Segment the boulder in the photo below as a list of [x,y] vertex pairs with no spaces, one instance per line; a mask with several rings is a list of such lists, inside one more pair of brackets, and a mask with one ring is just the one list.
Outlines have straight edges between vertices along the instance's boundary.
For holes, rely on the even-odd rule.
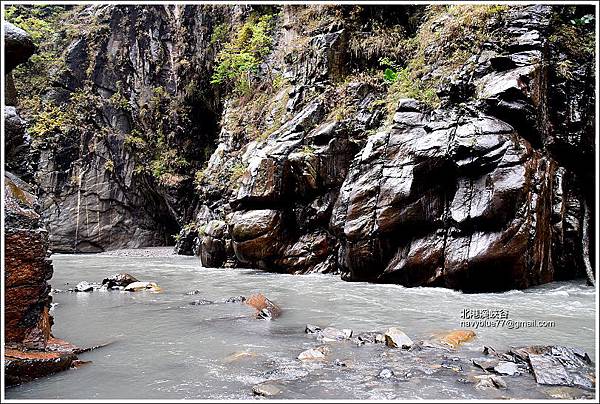
[[259,383],[261,384],[253,385],[252,390],[254,395],[268,397],[275,396],[281,393],[282,390],[277,386],[271,383]]
[[302,361],[324,360],[331,350],[325,346],[321,346],[316,348],[311,348],[300,353],[297,358]]
[[90,292],[94,290],[94,285],[89,283],[86,281],[80,281],[76,286],[74,290],[77,292]]
[[266,319],[276,318],[280,316],[282,311],[281,308],[267,298],[263,294],[259,293],[247,298],[244,303],[256,309],[257,311],[256,317]]
[[387,346],[393,348],[397,348],[408,349],[413,345],[413,341],[399,328],[395,327],[391,327],[384,333],[385,341]]
[[3,21],[4,37],[5,72],[8,74],[17,66],[27,61],[29,57],[37,50],[30,35],[22,29],[8,22]]
[[114,287],[126,287],[130,284],[134,282],[139,282],[137,278],[127,273],[118,273],[120,274],[115,274],[107,278],[103,279],[102,285],[106,285],[107,289],[110,289]]
[[433,341],[455,349],[464,343],[468,342],[474,339],[476,335],[474,331],[470,330],[454,330],[436,336],[432,339]]
[[532,346],[512,349],[506,354],[513,357],[515,361],[528,364],[538,384],[546,385],[565,386],[574,386],[589,390],[594,389],[595,383],[593,363],[587,353],[579,349],[556,345],[550,346]]
[[134,282],[127,285],[124,290],[127,291],[133,292],[142,291],[146,291],[159,292],[162,290],[157,283],[153,282],[143,282],[137,281],[139,282]]
[[5,348],[4,363],[5,375],[5,381],[8,386],[19,384],[30,381],[34,379],[47,376],[79,365],[78,361],[77,354],[94,348],[85,349],[79,348],[72,344],[57,338],[49,337],[45,349],[38,349],[24,350],[15,345],[7,345]]

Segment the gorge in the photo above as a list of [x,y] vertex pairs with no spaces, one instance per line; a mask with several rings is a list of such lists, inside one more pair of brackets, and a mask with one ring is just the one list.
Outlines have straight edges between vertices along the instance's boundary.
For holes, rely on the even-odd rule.
[[[218,278],[233,270],[231,297],[243,292],[237,283],[266,281],[265,288],[293,290],[293,284],[309,286],[321,304],[335,299],[335,287],[371,302],[378,286],[391,305],[431,298],[442,313],[446,294],[466,304],[471,293],[497,305],[505,295],[519,293],[521,311],[529,298],[552,302],[551,316],[564,305],[542,294],[567,291],[581,302],[582,312],[573,316],[586,325],[585,337],[590,338],[593,292],[595,283],[596,241],[596,9],[591,5],[464,5],[275,5],[185,5],[52,4],[5,6],[4,195],[6,337],[13,333],[22,350],[45,349],[52,338],[50,309],[53,298],[68,311],[88,294],[61,294],[64,283],[93,282],[126,270],[172,285],[174,290],[146,301],[135,315],[151,317],[154,303],[160,316],[181,303],[184,284],[170,268],[170,260],[199,273],[180,275],[193,283],[204,275],[211,287],[202,294],[219,290]],[[123,259],[121,251],[168,246],[181,255]],[[298,301],[289,301],[293,314],[269,332],[296,339]],[[143,300],[90,293],[102,308]],[[570,332],[558,331],[539,343],[569,345]],[[311,274],[327,274],[324,291],[318,292]],[[383,320],[355,320],[359,327],[385,327]],[[82,349],[69,345],[67,369]],[[170,321],[159,317],[157,324],[167,338]],[[75,342],[86,346],[107,341],[89,341],[96,331]],[[53,283],[50,253],[55,257],[55,272],[62,283]],[[69,327],[57,325],[66,338],[78,337]],[[240,336],[246,347],[260,342]],[[440,331],[427,326],[418,335]],[[100,273],[103,262],[117,262]],[[406,323],[417,328],[416,317]],[[351,323],[352,314],[340,309]],[[375,309],[364,314],[377,318]]]

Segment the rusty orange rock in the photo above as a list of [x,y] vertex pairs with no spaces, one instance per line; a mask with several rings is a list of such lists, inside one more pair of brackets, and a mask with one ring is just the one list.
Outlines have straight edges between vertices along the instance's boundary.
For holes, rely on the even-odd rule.
[[276,318],[276,317],[280,316],[282,311],[281,308],[267,298],[261,293],[259,293],[246,298],[245,304],[249,305],[257,310],[257,316],[262,311],[266,309],[271,313],[272,318]]
[[462,344],[470,341],[475,338],[476,335],[474,331],[470,330],[453,330],[435,337],[434,340],[455,349]]

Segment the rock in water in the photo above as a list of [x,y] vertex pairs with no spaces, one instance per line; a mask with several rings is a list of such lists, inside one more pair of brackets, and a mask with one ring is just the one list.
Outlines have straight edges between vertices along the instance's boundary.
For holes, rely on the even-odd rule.
[[[252,295],[245,300],[245,304],[249,305],[257,310],[256,314],[257,318],[276,318],[280,316],[282,311],[281,308],[267,298],[263,294],[259,293],[258,294]],[[268,311],[262,311],[266,309]]]
[[329,348],[325,346],[320,346],[322,347],[308,349],[300,353],[297,358],[302,361],[324,360],[329,353]]
[[115,287],[126,287],[130,284],[138,281],[138,279],[127,273],[119,273],[106,278],[102,282],[102,286],[106,285],[106,289],[111,289]]
[[396,327],[392,327],[387,330],[384,335],[387,346],[394,348],[399,348],[406,349],[410,348],[413,344],[413,342],[403,331]]
[[162,290],[161,289],[157,283],[153,282],[134,282],[126,286],[124,290],[133,292],[146,290],[154,292],[159,292]]
[[252,386],[252,390],[254,395],[263,396],[268,397],[277,395],[281,393],[281,389],[273,384],[269,383],[263,383]]
[[242,351],[240,352],[235,352],[224,359],[225,364],[226,363],[232,363],[237,362],[244,359],[255,358],[257,357],[257,354],[253,352]]
[[327,327],[319,332],[319,338],[323,341],[339,341],[349,339],[352,335],[352,329],[344,329],[340,330],[333,327]]
[[214,304],[214,302],[209,300],[204,299],[200,299],[189,303],[191,305],[209,305]]
[[321,328],[315,325],[310,324],[306,324],[305,329],[305,333],[310,334],[314,334],[322,330],[321,329]]
[[242,303],[246,301],[246,297],[241,295],[239,296],[230,297],[224,300],[224,303]]
[[78,283],[75,288],[75,291],[80,292],[90,292],[94,290],[94,286],[86,281],[82,281]]
[[383,368],[379,373],[377,377],[383,379],[388,379],[394,377],[395,374],[394,373],[391,369],[387,368]]

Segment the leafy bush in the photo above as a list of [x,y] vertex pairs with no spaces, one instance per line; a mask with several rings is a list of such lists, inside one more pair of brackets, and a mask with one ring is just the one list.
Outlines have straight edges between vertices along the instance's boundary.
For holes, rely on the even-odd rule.
[[593,23],[595,19],[594,15],[590,14],[587,14],[579,18],[571,19],[570,22],[572,25],[579,26],[585,25]]
[[273,15],[267,14],[259,17],[255,15],[251,16],[240,28],[237,33],[235,38],[225,45],[223,49],[217,55],[217,65],[210,81],[213,84],[223,84],[232,85],[236,92],[240,94],[247,94],[252,87],[252,74],[257,72],[260,65],[271,49],[272,45],[272,39],[270,35],[272,28]]

